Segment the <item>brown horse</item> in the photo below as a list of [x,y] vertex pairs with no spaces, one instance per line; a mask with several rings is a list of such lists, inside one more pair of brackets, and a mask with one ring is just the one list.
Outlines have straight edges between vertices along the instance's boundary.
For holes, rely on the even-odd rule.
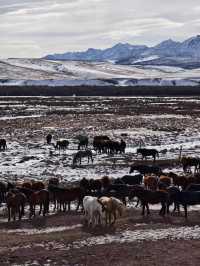
[[22,188],[25,188],[30,189],[35,191],[39,191],[46,188],[45,187],[45,186],[43,182],[39,181],[33,181],[31,182],[25,182],[22,184]]
[[26,197],[23,193],[16,191],[9,191],[6,196],[6,200],[8,212],[8,221],[10,221],[12,215],[14,222],[16,218],[16,213],[18,213],[19,220],[21,220],[21,218],[24,214],[24,209],[27,198]]
[[194,172],[195,174],[198,170],[199,172],[200,162],[200,158],[188,157],[182,157],[181,162],[181,163],[183,167],[183,171],[186,172],[187,172],[189,168],[191,172],[191,167],[194,166],[195,168]]
[[156,176],[145,176],[144,179],[144,184],[146,188],[152,190],[156,190],[158,185],[158,180]]
[[58,209],[61,211],[66,211],[66,205],[68,205],[68,211],[70,211],[71,207],[71,202],[74,201],[78,201],[78,204],[76,210],[78,210],[80,205],[82,204],[82,202],[84,195],[84,191],[80,187],[68,188],[61,188],[53,185],[49,185],[49,188],[48,188],[50,192],[53,196],[54,202],[54,211],[57,207],[57,211]]
[[30,202],[30,213],[29,217],[31,218],[34,214],[35,217],[35,213],[36,205],[38,205],[40,206],[39,215],[40,215],[42,211],[44,217],[47,212],[48,214],[49,208],[49,191],[45,189],[42,190],[34,192],[30,195],[29,204]]

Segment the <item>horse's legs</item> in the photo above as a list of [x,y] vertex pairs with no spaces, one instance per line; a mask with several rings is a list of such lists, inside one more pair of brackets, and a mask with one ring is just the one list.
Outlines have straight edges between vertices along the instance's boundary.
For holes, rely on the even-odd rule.
[[147,213],[149,216],[150,212],[148,203],[146,203],[146,204]]
[[142,215],[146,214],[145,213],[145,204],[146,203],[142,202]]
[[70,211],[70,203],[72,202],[68,201],[68,211]]
[[185,218],[187,218],[187,205],[185,204],[184,206]]
[[11,215],[11,209],[12,208],[8,207],[8,221],[10,221]]
[[42,205],[44,204],[40,203],[40,207],[39,214],[40,216],[42,211]]

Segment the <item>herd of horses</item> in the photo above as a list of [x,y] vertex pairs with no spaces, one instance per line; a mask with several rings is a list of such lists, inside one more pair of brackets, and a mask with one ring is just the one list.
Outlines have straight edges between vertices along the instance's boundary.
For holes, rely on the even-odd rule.
[[[137,199],[136,207],[141,206],[142,210],[142,215],[150,213],[149,204],[160,204],[161,208],[159,214],[164,216],[170,212],[170,207],[173,203],[174,207],[173,212],[180,212],[180,206],[184,206],[185,218],[188,215],[187,208],[190,205],[200,204],[200,176],[198,173],[192,176],[179,176],[172,172],[164,173],[157,166],[133,165],[130,169],[130,173],[135,169],[140,173],[133,175],[126,175],[120,178],[114,179],[105,176],[100,179],[90,179],[82,178],[77,186],[62,186],[58,178],[52,178],[46,183],[40,181],[20,183],[0,182],[0,201],[6,203],[8,214],[8,221],[15,220],[17,215],[19,220],[25,215],[25,212],[29,212],[28,214],[30,219],[36,215],[37,206],[39,206],[39,215],[43,213],[43,217],[50,212],[50,202],[54,207],[54,211],[71,211],[71,202],[77,202],[76,210],[78,211],[80,207],[85,212],[85,216],[89,223],[93,220],[90,212],[89,218],[83,203],[86,202],[86,196],[89,201],[93,202],[99,211],[100,204],[102,212],[109,208],[102,205],[104,201],[108,203],[110,201],[109,206],[115,205],[116,210],[120,206],[126,209],[127,201],[131,201]],[[112,220],[115,222],[117,216],[115,210],[112,214],[108,212],[108,223],[110,224]],[[93,210],[94,206],[87,205],[88,210]],[[96,222],[100,221],[101,213],[97,213],[99,217]],[[29,208],[24,207],[29,206]]]
[[[103,211],[106,213],[106,221],[116,220],[116,210],[121,210],[126,207],[127,202],[137,198],[137,203],[136,207],[142,206],[142,215],[150,213],[149,204],[161,204],[160,215],[164,215],[170,212],[170,205],[174,205],[173,212],[178,211],[180,214],[180,206],[184,206],[185,218],[188,215],[187,208],[190,205],[200,204],[200,176],[199,172],[200,166],[200,158],[184,157],[181,160],[184,172],[188,172],[193,165],[195,170],[193,175],[191,174],[178,175],[172,172],[168,173],[163,173],[161,168],[156,163],[156,158],[159,157],[159,152],[155,149],[138,148],[136,154],[141,154],[143,159],[147,159],[147,157],[152,156],[154,163],[153,165],[139,164],[135,164],[130,167],[129,174],[113,180],[106,176],[100,179],[89,179],[83,178],[76,187],[63,187],[57,178],[51,178],[47,184],[40,181],[30,182],[26,182],[19,184],[0,182],[0,203],[6,203],[8,214],[8,221],[15,220],[17,215],[20,220],[27,210],[26,206],[29,205],[29,219],[36,215],[37,206],[39,206],[39,214],[46,215],[50,210],[49,206],[51,202],[54,206],[54,211],[70,211],[72,202],[77,201],[77,205],[76,210],[78,211],[81,206],[85,213],[85,217],[89,224],[93,222],[93,217],[97,224],[101,219]],[[126,145],[125,140],[115,141],[106,136],[95,136],[93,140],[93,148],[99,154],[103,153],[112,154],[125,153]],[[93,164],[93,157],[92,150],[88,148],[88,137],[84,136],[78,136],[78,149],[73,158],[73,165],[81,163],[82,158],[87,157]],[[69,141],[65,139],[56,141],[56,144],[52,143],[52,134],[47,134],[46,139],[48,145],[54,144],[55,149],[63,150],[67,149],[69,145]],[[5,139],[0,139],[0,150],[7,150],[7,145]],[[97,216],[93,216],[93,209]],[[137,174],[131,175],[136,170]],[[89,206],[92,201],[94,206]],[[107,206],[116,206],[112,208]],[[112,211],[108,211],[109,207]]]

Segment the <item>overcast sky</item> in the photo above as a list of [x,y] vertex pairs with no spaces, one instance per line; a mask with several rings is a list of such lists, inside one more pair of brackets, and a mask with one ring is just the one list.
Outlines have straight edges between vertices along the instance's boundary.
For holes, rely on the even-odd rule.
[[128,42],[134,44],[143,44],[152,45],[166,39],[183,40],[200,33],[200,0],[56,0],[0,0],[0,57],[39,57],[51,53],[60,53],[70,51],[84,50],[90,47],[101,48],[105,48],[113,45],[119,42]]

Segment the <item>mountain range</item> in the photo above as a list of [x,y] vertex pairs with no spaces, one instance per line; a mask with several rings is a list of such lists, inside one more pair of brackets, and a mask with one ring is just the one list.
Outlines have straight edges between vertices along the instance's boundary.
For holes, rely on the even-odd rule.
[[188,69],[200,68],[200,35],[197,35],[186,40],[182,42],[177,42],[170,39],[166,40],[155,46],[151,47],[144,45],[134,45],[127,43],[119,43],[110,48],[104,49],[98,49],[90,48],[86,51],[82,52],[68,52],[61,54],[51,54],[44,57],[43,59],[50,60],[65,60],[88,61],[108,61],[112,62],[116,64],[127,65],[144,65],[171,66],[180,67]]

